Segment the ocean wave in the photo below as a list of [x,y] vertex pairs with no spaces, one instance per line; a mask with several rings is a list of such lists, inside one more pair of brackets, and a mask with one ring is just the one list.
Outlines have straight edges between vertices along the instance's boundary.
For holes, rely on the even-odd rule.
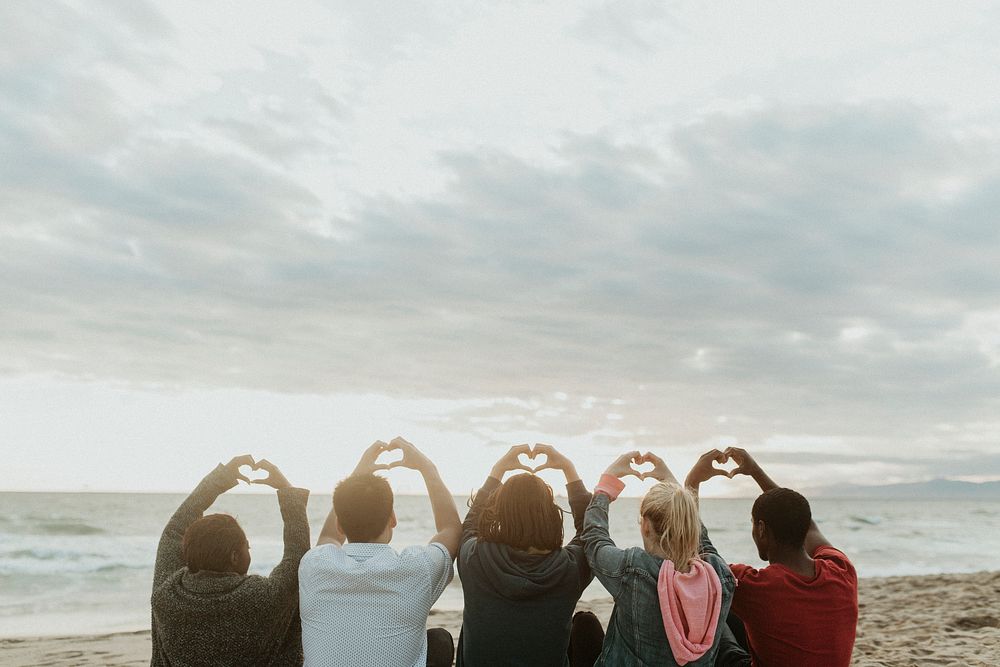
[[122,559],[120,554],[100,553],[41,547],[15,549],[10,551],[0,552],[0,575],[46,575],[103,573],[124,570],[151,569],[153,563],[139,553],[133,560]]
[[76,535],[81,536],[103,534],[107,532],[102,528],[83,523],[62,521],[54,521],[36,525],[35,527],[39,533],[50,535]]

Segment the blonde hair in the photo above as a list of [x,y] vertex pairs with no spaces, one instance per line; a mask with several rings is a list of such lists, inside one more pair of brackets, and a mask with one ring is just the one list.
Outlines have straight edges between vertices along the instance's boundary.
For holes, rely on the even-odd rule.
[[700,545],[700,518],[697,502],[690,492],[675,484],[661,482],[650,489],[643,499],[640,508],[640,515],[648,520],[653,531],[659,535],[658,545],[667,559],[671,560],[679,572],[687,572],[690,568],[690,562],[699,557]]

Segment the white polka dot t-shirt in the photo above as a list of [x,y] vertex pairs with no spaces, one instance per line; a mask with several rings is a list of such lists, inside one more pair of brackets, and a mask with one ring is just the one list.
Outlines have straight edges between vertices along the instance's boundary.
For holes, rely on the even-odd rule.
[[398,553],[387,544],[349,543],[342,547],[332,544],[318,545],[302,556],[299,567],[299,584],[303,647],[306,667],[383,665],[401,667],[424,666],[427,658],[426,625],[429,610],[453,577],[452,559],[446,548],[438,543],[407,548]]

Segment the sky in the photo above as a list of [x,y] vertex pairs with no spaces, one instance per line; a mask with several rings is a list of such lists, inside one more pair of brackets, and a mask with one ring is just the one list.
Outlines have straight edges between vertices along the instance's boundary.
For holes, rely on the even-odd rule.
[[[682,476],[702,450],[743,445],[786,486],[917,481],[938,477],[982,481],[1000,477],[1000,8],[990,2],[718,3],[678,2],[193,2],[13,0],[0,4],[0,443],[6,464],[0,490],[184,491],[221,460],[243,452],[273,460],[295,484],[327,493],[371,441],[403,435],[430,454],[456,494],[473,490],[510,443],[549,442],[571,455],[590,484],[620,451],[655,450]],[[749,494],[752,482],[715,479],[707,495]],[[417,473],[395,470],[389,477],[401,493],[423,489]]]

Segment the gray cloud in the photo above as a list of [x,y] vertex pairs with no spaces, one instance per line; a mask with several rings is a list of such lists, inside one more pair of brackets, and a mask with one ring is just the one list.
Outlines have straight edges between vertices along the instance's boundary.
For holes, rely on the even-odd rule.
[[[764,444],[774,434],[836,435],[848,444],[877,436],[881,449],[912,440],[922,452],[955,446],[972,432],[961,424],[992,421],[1000,394],[1000,372],[987,344],[998,331],[970,329],[970,316],[998,311],[1000,164],[997,143],[964,137],[932,112],[904,104],[769,108],[740,114],[713,115],[676,127],[665,142],[635,146],[601,134],[564,137],[545,164],[488,148],[441,153],[438,165],[452,176],[445,192],[421,199],[369,195],[349,215],[332,215],[323,204],[327,195],[295,173],[301,160],[318,150],[335,153],[350,111],[279,55],[267,54],[265,72],[236,74],[217,95],[243,103],[269,79],[288,80],[275,98],[303,104],[235,108],[231,114],[185,112],[178,118],[131,117],[117,111],[116,90],[99,75],[75,65],[79,57],[115,62],[147,77],[172,66],[154,46],[173,29],[146,5],[100,5],[123,19],[104,29],[91,19],[78,30],[76,10],[52,3],[39,18],[5,9],[9,21],[42,21],[59,37],[76,34],[58,53],[26,40],[7,43],[0,56],[0,328],[4,374],[44,372],[192,386],[251,387],[293,392],[368,391],[451,398],[517,396],[525,401],[490,403],[441,417],[440,428],[468,429],[486,440],[511,431],[592,434],[610,447],[645,438],[691,447],[721,433]],[[969,445],[975,452],[995,444],[995,431]],[[934,432],[940,423],[958,424],[951,432]]]

